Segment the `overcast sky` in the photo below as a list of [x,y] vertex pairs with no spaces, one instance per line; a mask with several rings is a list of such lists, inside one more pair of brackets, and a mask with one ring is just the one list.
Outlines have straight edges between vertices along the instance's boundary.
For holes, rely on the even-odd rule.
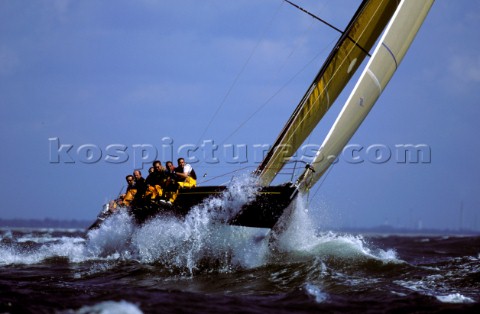
[[[0,193],[0,218],[30,218],[93,219],[105,201],[116,196],[124,185],[124,176],[156,156],[163,161],[188,155],[197,173],[206,176],[198,181],[204,184],[227,183],[235,170],[252,171],[261,159],[259,147],[272,143],[316,74],[338,37],[338,33],[280,0],[130,1],[20,1],[0,1],[0,139],[3,147],[0,162],[4,179]],[[477,161],[480,151],[476,138],[479,133],[480,37],[480,2],[467,0],[437,0],[406,57],[385,92],[350,143],[361,150],[359,156],[361,163],[343,156],[310,195],[310,214],[319,227],[340,226],[373,226],[388,224],[402,227],[445,228],[480,228],[480,172]],[[297,3],[340,28],[344,28],[360,2],[351,0],[304,0]],[[352,87],[352,82],[306,144],[320,145]],[[430,156],[404,162],[397,157],[398,146],[407,144],[427,146]],[[380,149],[381,156],[372,155],[372,146]],[[289,180],[291,176],[282,176],[279,180]]]

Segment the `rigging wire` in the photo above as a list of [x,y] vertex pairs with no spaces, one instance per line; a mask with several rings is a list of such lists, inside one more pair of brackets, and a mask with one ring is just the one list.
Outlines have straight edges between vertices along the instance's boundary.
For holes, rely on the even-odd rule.
[[[312,59],[299,71],[290,79],[283,85],[280,88],[249,116],[220,143],[223,144],[228,140],[250,121],[254,117],[287,86],[301,73],[312,64],[314,60],[318,58],[319,56],[325,50],[322,50]],[[283,0],[283,2],[286,2],[291,5],[297,8],[306,13],[315,19],[318,20],[342,34],[345,32],[322,19],[288,0]],[[369,52],[362,48],[363,47],[358,46],[356,42],[348,36],[347,37],[351,40],[363,51],[369,56],[370,56]]]
[[[235,129],[220,143],[222,144],[224,143],[234,135],[246,124],[262,110],[269,103],[285,88],[293,81],[303,72],[323,53],[335,40],[331,42],[308,62],[292,77],[286,82],[272,95],[262,104]],[[292,50],[288,56],[286,62],[294,53],[298,46],[297,44]],[[309,28],[304,32],[306,33],[310,31],[313,24],[310,24]],[[291,2],[284,0],[283,1],[288,3],[293,4]],[[285,65],[283,65],[279,68],[281,68]],[[311,15],[316,17],[313,14]]]
[[220,143],[222,144],[224,143],[229,139],[236,133],[255,116],[268,104],[285,88],[293,81],[313,63],[324,51],[325,49],[318,53],[303,67],[292,77],[286,82],[271,96],[261,105],[246,119],[233,131]]
[[[266,27],[261,36],[247,60],[229,88],[207,126],[200,137],[198,141],[199,144],[201,140],[225,103],[228,97],[239,79],[239,78],[244,71],[261,42],[266,32],[279,12],[282,5],[280,5]],[[243,122],[221,142],[223,144],[242,128],[242,127],[256,115],[274,98],[315,60],[324,51],[322,50],[313,58],[299,71],[289,80],[283,85],[256,110]],[[320,18],[302,8],[288,0],[284,0],[280,3],[286,2],[306,13],[315,19],[320,21],[343,35],[345,33],[331,24]],[[351,38],[346,36],[369,57],[370,53],[360,46]],[[325,180],[332,167],[329,168],[322,181],[313,196],[315,196],[321,186]],[[205,182],[210,181],[211,179],[204,181]]]
[[300,10],[305,13],[309,15],[315,19],[323,23],[331,28],[335,30],[343,35],[344,31],[343,31],[331,24],[310,12],[294,3],[288,0],[284,0],[284,1]]
[[[283,62],[279,67],[276,73],[275,77],[278,77],[278,73],[281,73],[283,69],[284,69],[288,62],[294,54],[302,44],[302,42],[301,41],[297,41],[293,48],[292,48],[290,52]],[[307,35],[312,29],[314,25],[315,21],[312,19],[310,24],[308,26],[303,32],[302,34],[297,37],[301,38],[306,37]]]
[[[343,31],[333,25],[322,19],[312,13],[288,0],[284,0],[284,1],[298,9],[312,17],[317,20],[323,23],[343,35],[345,34],[345,31]],[[360,49],[367,55],[370,57],[371,56],[369,52],[357,43],[354,39],[347,35],[348,40],[349,39]]]
[[314,193],[313,192],[313,196],[310,197],[310,192],[309,195],[309,199],[314,199],[317,194],[319,191],[321,187],[325,182],[328,176],[332,170],[335,164],[332,164],[327,170],[323,176],[321,182],[317,183],[317,187]]
[[247,67],[256,51],[263,39],[268,29],[270,28],[279,12],[281,7],[283,6],[283,2],[281,2],[277,9],[268,23],[264,29],[255,46],[240,70],[240,72],[236,76],[232,83],[229,87],[226,93],[222,99],[207,125],[204,130],[201,134],[197,142],[199,146],[204,136],[217,116],[221,109],[225,104],[227,99],[243,73]]
[[[319,101],[320,97],[329,85],[331,81],[335,76],[338,69],[337,69],[330,79],[330,80],[325,83],[325,86],[321,93],[313,100],[313,103],[317,103]],[[296,129],[297,129],[301,126],[303,122],[306,118],[308,114],[312,111],[313,106],[310,108],[309,108],[304,116],[300,121],[294,131],[295,134]],[[349,55],[353,48],[345,54]],[[342,62],[346,62],[346,58],[343,59]],[[370,20],[367,25],[371,24],[371,20]],[[368,56],[371,56],[369,55],[371,54],[367,53]],[[360,46],[356,45],[356,46],[361,48]],[[364,51],[366,50],[361,49]]]
[[246,166],[239,169],[234,170],[229,172],[218,175],[214,177],[212,177],[201,182],[198,183],[201,184],[217,179],[237,172],[240,171],[250,168],[252,168],[252,166]]
[[[303,8],[293,3],[288,0],[282,0],[293,6],[301,11],[306,13],[316,19],[343,35],[345,34],[345,31],[343,31],[324,20],[320,18],[314,14],[309,12]],[[364,52],[367,56],[371,57],[370,52],[358,44],[357,41],[348,35],[347,34],[347,38],[351,40],[354,45]]]

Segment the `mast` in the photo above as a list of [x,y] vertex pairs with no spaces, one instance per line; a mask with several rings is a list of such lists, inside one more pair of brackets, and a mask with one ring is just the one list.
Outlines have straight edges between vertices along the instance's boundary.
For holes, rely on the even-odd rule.
[[312,187],[328,168],[340,152],[348,142],[365,118],[397,69],[435,0],[402,0],[397,10],[357,83],[316,155],[310,168],[305,170],[296,182],[300,191],[306,191]]
[[364,0],[360,6],[317,75],[293,113],[280,133],[274,144],[256,171],[261,185],[269,185],[276,175],[310,134],[341,92],[360,65],[370,50],[397,8],[398,1],[390,0]]

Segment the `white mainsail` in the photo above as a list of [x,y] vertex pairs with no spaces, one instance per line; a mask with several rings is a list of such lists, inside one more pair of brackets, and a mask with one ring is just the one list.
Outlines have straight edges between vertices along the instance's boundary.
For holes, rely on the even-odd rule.
[[260,185],[266,186],[270,184],[277,174],[294,154],[314,129],[352,77],[377,40],[395,12],[398,2],[391,0],[364,0],[359,7],[337,43],[302,99],[285,125],[271,148],[256,171]]
[[435,0],[402,0],[366,67],[362,73],[357,83],[316,155],[310,167],[306,169],[297,181],[297,187],[302,192],[309,190],[325,172],[348,142],[365,118],[384,89],[398,67]]

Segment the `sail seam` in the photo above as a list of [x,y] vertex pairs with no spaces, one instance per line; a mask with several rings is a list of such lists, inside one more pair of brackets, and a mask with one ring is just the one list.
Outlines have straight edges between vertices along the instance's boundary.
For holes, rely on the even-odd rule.
[[396,58],[394,54],[390,48],[384,43],[382,43],[382,45],[389,53],[392,57],[395,63],[395,69],[399,68],[398,67],[398,63]]

